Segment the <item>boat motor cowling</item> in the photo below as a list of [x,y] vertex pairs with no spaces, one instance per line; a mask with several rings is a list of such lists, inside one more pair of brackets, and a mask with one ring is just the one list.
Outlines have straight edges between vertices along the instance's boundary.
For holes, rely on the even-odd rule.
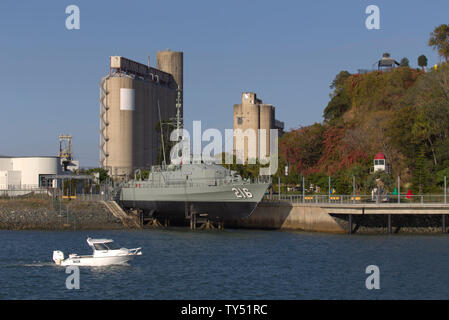
[[64,255],[62,251],[56,250],[58,251],[53,251],[53,261],[58,265],[60,265],[64,259]]

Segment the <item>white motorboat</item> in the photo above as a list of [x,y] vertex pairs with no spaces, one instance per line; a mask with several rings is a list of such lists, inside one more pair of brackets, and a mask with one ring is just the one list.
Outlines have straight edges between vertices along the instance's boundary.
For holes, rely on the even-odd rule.
[[128,262],[138,255],[142,255],[141,248],[128,249],[126,248],[115,248],[113,245],[113,240],[109,239],[93,239],[89,237],[87,240],[88,245],[93,249],[93,255],[84,255],[70,254],[66,260],[62,251],[53,251],[53,260],[57,265],[66,266],[74,265],[79,266],[97,266],[120,265],[126,264]]

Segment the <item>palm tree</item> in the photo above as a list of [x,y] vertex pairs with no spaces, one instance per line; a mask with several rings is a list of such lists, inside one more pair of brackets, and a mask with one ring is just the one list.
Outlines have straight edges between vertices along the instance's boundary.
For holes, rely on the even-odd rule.
[[446,62],[448,62],[449,54],[449,25],[442,24],[434,29],[434,31],[429,35],[431,36],[429,40],[428,45],[433,47],[434,51],[436,48],[438,51],[439,56],[444,58]]

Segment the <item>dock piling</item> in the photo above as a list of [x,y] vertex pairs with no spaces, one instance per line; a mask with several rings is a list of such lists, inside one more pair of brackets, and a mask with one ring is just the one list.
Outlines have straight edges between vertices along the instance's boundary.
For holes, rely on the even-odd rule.
[[353,228],[352,225],[352,214],[349,214],[349,227],[348,234],[351,235],[352,233]]
[[445,214],[442,214],[442,232],[445,233],[446,233],[446,223]]
[[388,214],[388,233],[391,234],[392,232],[392,227],[391,218],[391,214]]

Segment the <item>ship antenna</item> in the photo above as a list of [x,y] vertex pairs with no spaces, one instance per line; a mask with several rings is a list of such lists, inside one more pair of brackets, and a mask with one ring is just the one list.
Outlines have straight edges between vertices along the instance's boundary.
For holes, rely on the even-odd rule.
[[181,91],[179,86],[178,85],[177,92],[176,110],[177,110],[176,118],[177,116],[176,121],[177,137],[177,141],[179,141],[181,137],[182,139],[182,134],[180,134],[180,130],[182,126],[181,119],[181,114],[180,116],[182,106],[181,99]]
[[162,147],[163,157],[163,164],[165,167],[166,163],[165,150],[164,143],[163,130],[162,126],[161,111],[160,113],[159,99],[157,102],[158,108],[159,118],[161,134]]

